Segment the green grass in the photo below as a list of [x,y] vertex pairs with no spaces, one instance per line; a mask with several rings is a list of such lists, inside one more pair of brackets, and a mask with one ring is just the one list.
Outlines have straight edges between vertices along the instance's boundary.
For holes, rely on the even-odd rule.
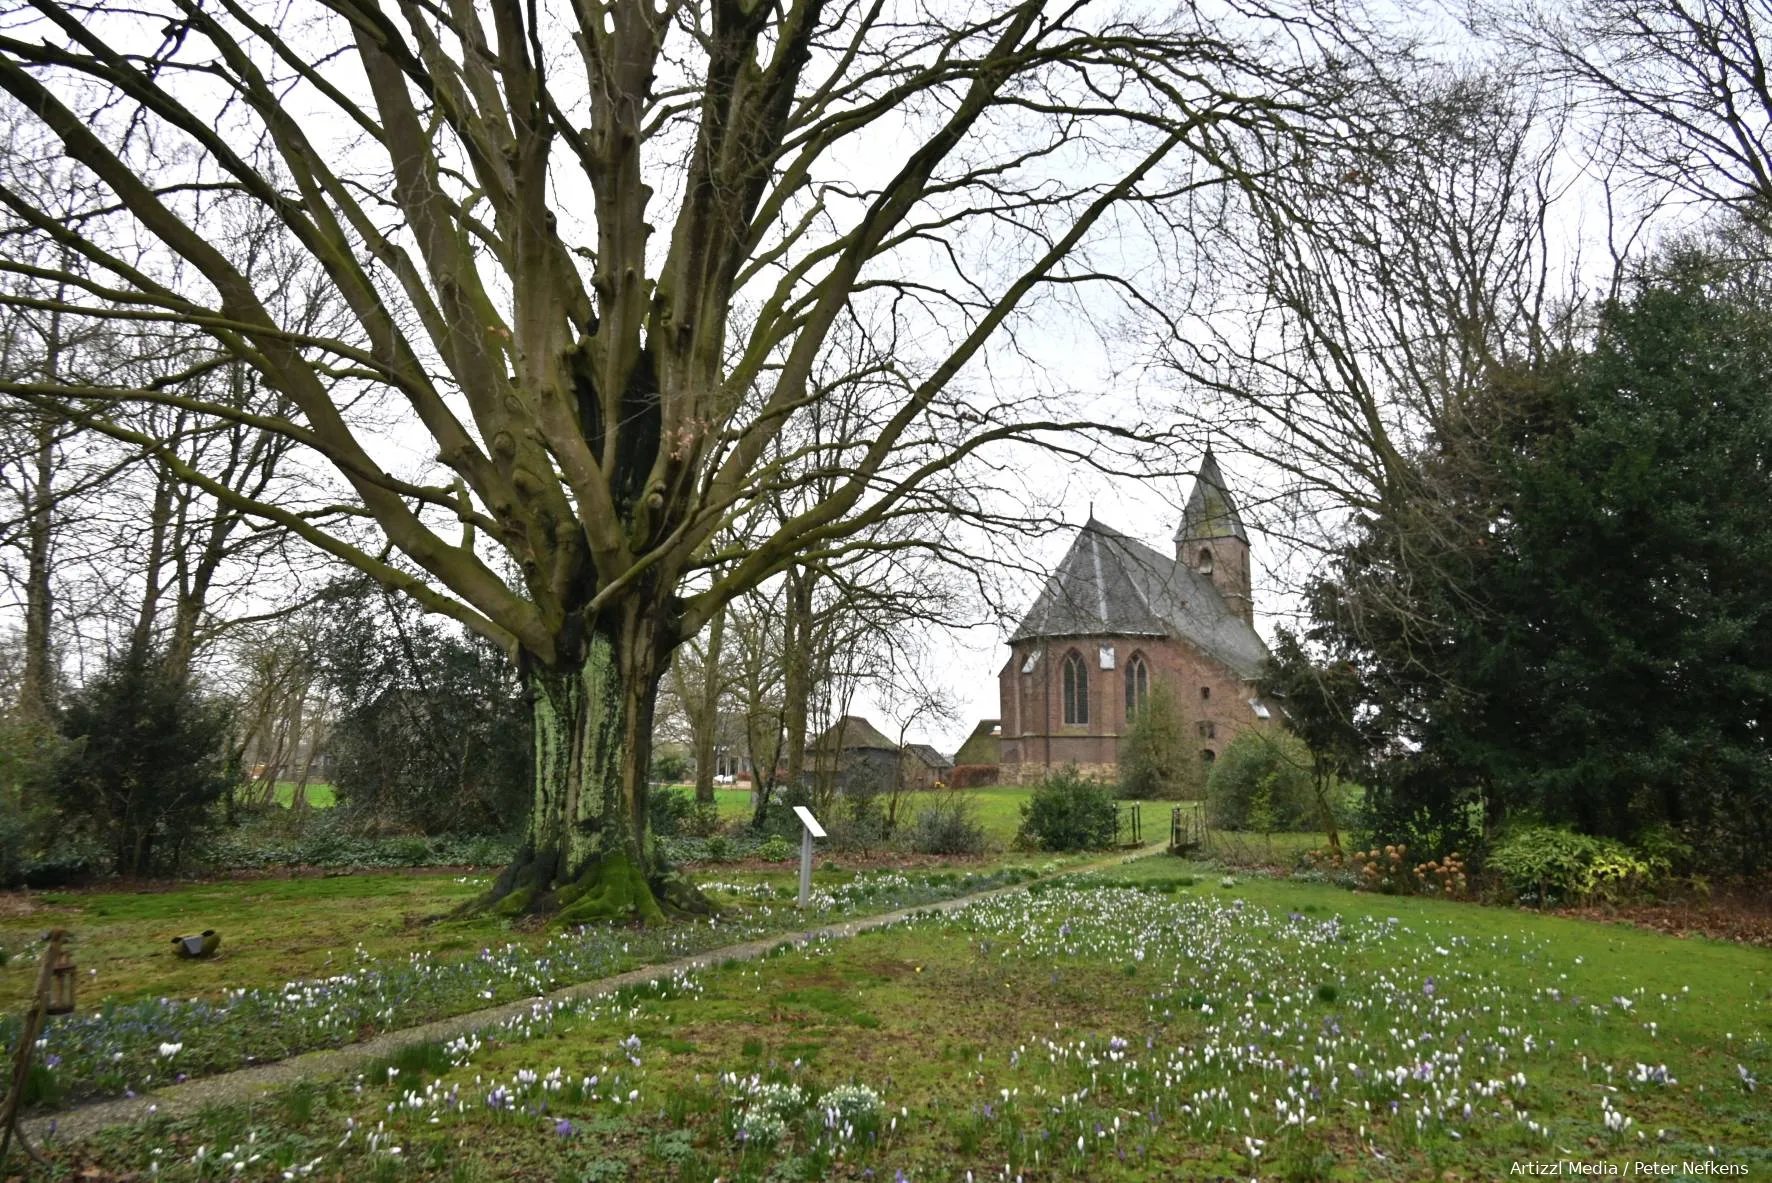
[[[226,989],[340,972],[354,962],[359,944],[371,957],[402,956],[421,947],[465,950],[514,938],[505,922],[483,918],[431,921],[485,890],[492,877],[390,872],[328,877],[268,878],[170,886],[162,890],[49,892],[28,896],[32,911],[0,917],[0,945],[16,954],[0,971],[0,1007],[15,1009],[28,997],[37,972],[34,942],[48,926],[70,929],[83,1005],[156,996],[210,996]],[[222,936],[221,952],[211,960],[187,961],[172,955],[173,936],[215,928]],[[518,940],[542,939],[515,933]]]
[[[1006,847],[1014,838],[1020,823],[1020,807],[1031,797],[1032,788],[1019,786],[989,786],[966,791],[976,804],[980,821],[995,842]],[[752,814],[749,789],[741,788],[716,788],[716,803],[722,821],[748,821]],[[1141,803],[1144,840],[1149,843],[1167,836],[1171,802],[1150,801]],[[907,806],[913,811],[924,794],[911,792],[905,799]],[[693,785],[677,786],[692,793]]]
[[[1358,895],[1324,885],[1256,879],[1221,886],[1221,873],[1159,857],[1041,890],[841,941],[803,944],[774,957],[528,1020],[445,1064],[429,1049],[377,1076],[308,1087],[298,1096],[110,1133],[91,1153],[57,1151],[61,1169],[125,1173],[162,1161],[161,1178],[193,1179],[192,1154],[247,1147],[281,1170],[317,1159],[319,1177],[690,1180],[961,1178],[1094,1179],[1490,1179],[1510,1177],[1514,1162],[1717,1163],[1772,1173],[1771,957],[1764,950],[1470,904]],[[814,1101],[851,1082],[875,1090],[884,1106],[848,1112],[833,1130]],[[737,1141],[738,1126],[782,1136]],[[1750,1094],[1740,1072],[1770,1082]],[[1631,1124],[1608,1129],[1607,1108]]]
[[[307,804],[313,808],[332,808],[336,803],[336,795],[332,785],[325,783],[309,783],[304,794]],[[295,787],[295,782],[280,781],[276,783],[274,799],[275,803],[287,809],[293,806]]]

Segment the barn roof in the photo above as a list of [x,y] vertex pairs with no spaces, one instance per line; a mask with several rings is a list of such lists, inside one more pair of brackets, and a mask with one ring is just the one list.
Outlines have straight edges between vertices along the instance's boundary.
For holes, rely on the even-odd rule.
[[1000,719],[985,719],[980,722],[955,755],[955,764],[998,764],[1000,759]]
[[905,750],[917,756],[928,768],[938,771],[945,770],[954,766],[954,762],[930,745],[921,743],[911,743],[905,745]]
[[844,750],[871,749],[898,752],[898,746],[863,717],[844,715],[815,740],[812,746],[814,750]]
[[1114,636],[1175,637],[1189,642],[1245,679],[1258,676],[1269,652],[1248,622],[1230,608],[1210,578],[1141,543],[1090,518],[1011,638],[1011,642],[1034,638]]

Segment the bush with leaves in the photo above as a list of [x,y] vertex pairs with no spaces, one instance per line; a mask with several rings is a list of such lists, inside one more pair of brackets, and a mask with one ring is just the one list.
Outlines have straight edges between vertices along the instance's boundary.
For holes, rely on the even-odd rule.
[[[851,776],[837,798],[833,817],[827,825],[833,849],[846,852],[869,853],[884,845],[888,836],[888,829],[884,795],[879,778],[864,773]],[[800,825],[796,818],[794,823],[796,836]]]
[[521,825],[531,801],[532,717],[516,671],[501,651],[488,642],[422,615],[408,603],[357,582],[340,587],[321,651],[326,680],[342,703],[328,743],[336,759],[334,782],[340,806],[352,813],[425,834],[506,833]]
[[689,792],[666,786],[655,786],[649,795],[648,804],[650,828],[654,835],[662,837],[675,837],[687,834],[691,829],[696,815],[696,803]]
[[1275,730],[1251,730],[1238,736],[1214,764],[1206,785],[1207,821],[1215,829],[1266,833],[1314,828],[1319,815],[1313,788],[1311,756],[1300,741],[1286,732]]
[[985,853],[989,844],[988,833],[979,818],[976,800],[968,794],[949,789],[925,793],[904,836],[905,844],[916,853],[939,855],[973,855]]
[[52,724],[43,720],[12,713],[0,717],[0,887],[58,886],[100,868],[104,862],[103,851],[96,848],[86,835],[63,824],[55,805],[53,777],[64,743]]
[[178,869],[184,849],[215,822],[212,806],[238,777],[227,756],[233,721],[228,705],[202,696],[190,682],[168,675],[158,659],[135,653],[111,660],[96,678],[69,697],[58,724],[67,745],[59,755],[53,775],[57,800],[62,814],[104,846],[112,870],[130,876]]
[[1669,872],[1670,865],[1665,855],[1641,853],[1616,840],[1578,833],[1566,827],[1527,823],[1510,826],[1495,843],[1486,858],[1486,869],[1501,876],[1520,900],[1538,904],[1599,899],[1615,900],[1652,886]]
[[691,773],[692,761],[679,745],[670,743],[660,743],[653,750],[649,779],[655,784],[672,785],[684,782]]
[[1051,852],[1061,852],[1110,848],[1115,840],[1118,808],[1113,789],[1103,782],[1083,777],[1075,764],[1071,764],[1043,779],[1035,788],[1029,800],[1021,806],[1021,822],[1017,836],[1017,844]]

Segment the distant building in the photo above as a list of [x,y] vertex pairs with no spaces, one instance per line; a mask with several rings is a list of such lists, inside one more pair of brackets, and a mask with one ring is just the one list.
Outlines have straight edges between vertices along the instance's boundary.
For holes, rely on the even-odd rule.
[[1073,762],[1088,776],[1116,776],[1121,735],[1156,683],[1166,683],[1197,743],[1200,761],[1209,764],[1239,732],[1268,723],[1273,713],[1256,695],[1256,685],[1269,653],[1254,628],[1250,553],[1248,535],[1215,458],[1207,451],[1176,534],[1173,558],[1090,518],[1010,640],[1011,656],[999,675],[1001,707],[1000,760],[1002,783],[1026,783]]
[[916,743],[903,745],[904,758],[901,766],[906,785],[913,788],[927,788],[939,782],[946,783],[955,762],[927,744]]
[[808,762],[813,773],[820,776],[835,776],[837,785],[844,790],[864,785],[882,791],[894,785],[898,773],[900,748],[863,717],[844,715],[809,745]]
[[954,763],[959,766],[984,765],[996,766],[1000,761],[1001,726],[999,719],[985,719],[980,721],[971,734],[958,750],[954,758]]

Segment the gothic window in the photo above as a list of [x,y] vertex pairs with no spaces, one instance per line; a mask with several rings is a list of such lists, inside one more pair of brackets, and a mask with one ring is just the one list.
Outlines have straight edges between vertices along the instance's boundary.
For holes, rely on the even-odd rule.
[[1086,666],[1081,655],[1073,650],[1066,657],[1062,666],[1063,720],[1066,725],[1086,725],[1089,721],[1088,683]]
[[1208,574],[1213,573],[1213,552],[1209,547],[1205,547],[1200,550],[1198,568],[1201,573]]
[[1148,696],[1149,688],[1149,675],[1148,666],[1142,654],[1135,653],[1128,662],[1125,669],[1126,716],[1129,720],[1144,704]]

